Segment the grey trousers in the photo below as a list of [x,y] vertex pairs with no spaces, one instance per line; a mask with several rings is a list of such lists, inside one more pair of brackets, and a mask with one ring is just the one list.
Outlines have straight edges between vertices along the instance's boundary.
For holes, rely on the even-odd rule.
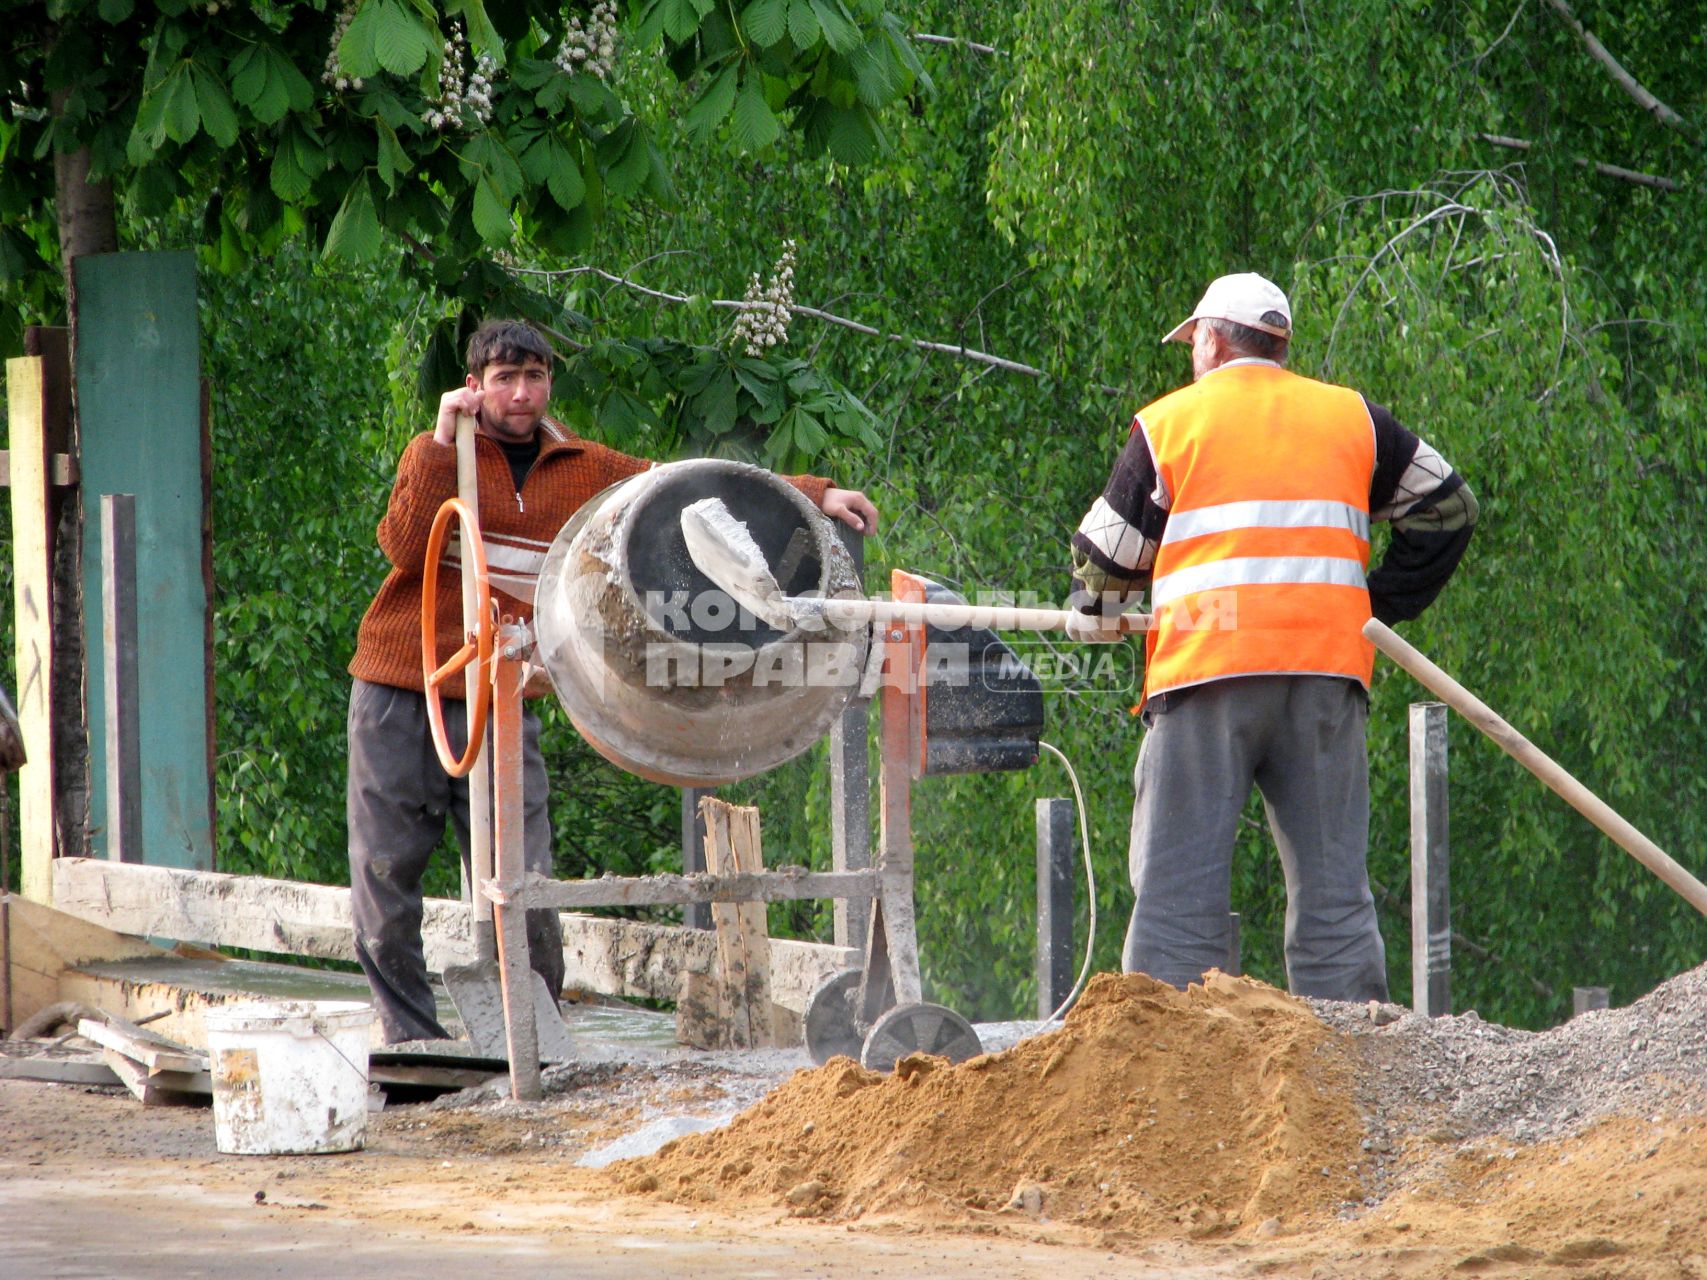
[[[470,856],[467,780],[447,776],[432,746],[423,694],[355,679],[352,689],[347,723],[348,743],[347,808],[352,912],[357,958],[369,982],[386,1041],[447,1038],[438,1018],[422,947],[422,879],[450,816],[465,867]],[[547,777],[539,743],[540,726],[536,715],[523,709],[524,860],[529,869],[551,874],[552,845],[547,804]],[[526,922],[531,964],[554,994],[561,990],[565,971],[560,920],[556,910],[528,910]],[[465,705],[459,700],[445,700],[446,735],[459,753],[466,742]]]
[[1296,994],[1343,1000],[1388,999],[1385,958],[1366,869],[1369,805],[1366,744],[1367,698],[1356,681],[1324,676],[1255,676],[1214,681],[1168,697],[1164,710],[1149,709],[1137,762],[1129,862],[1135,902],[1124,948],[1123,967],[1183,987],[1213,967],[1224,967],[1229,939],[1231,861],[1238,820],[1254,781],[1262,795],[1286,881],[1285,957],[1289,988]]

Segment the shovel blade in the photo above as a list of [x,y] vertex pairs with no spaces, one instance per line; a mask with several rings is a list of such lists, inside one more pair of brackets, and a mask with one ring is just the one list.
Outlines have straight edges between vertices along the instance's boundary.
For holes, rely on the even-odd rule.
[[696,501],[682,509],[680,520],[684,540],[694,565],[735,602],[772,626],[785,631],[793,626],[796,618],[762,551],[745,523],[733,515],[721,499],[713,497]]
[[[501,973],[495,960],[477,960],[469,964],[447,966],[443,972],[444,985],[477,1055],[507,1060],[508,1052]],[[560,1012],[544,979],[530,968],[528,978],[534,1006],[540,1058],[542,1062],[567,1062],[573,1057],[571,1041]]]

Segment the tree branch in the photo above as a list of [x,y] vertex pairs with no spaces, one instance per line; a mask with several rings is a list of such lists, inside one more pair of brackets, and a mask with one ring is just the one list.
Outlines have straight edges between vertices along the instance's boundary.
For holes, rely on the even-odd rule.
[[1002,51],[996,48],[961,38],[919,33],[913,33],[912,39],[921,43],[964,47],[976,53],[988,55],[1001,55]]
[[[1682,184],[1668,177],[1649,174],[1606,163],[1593,161],[1581,156],[1574,156],[1573,160],[1579,166],[1592,169],[1601,175],[1662,191],[1673,192],[1680,190]],[[1476,137],[1489,145],[1526,152],[1534,148],[1535,143],[1525,139],[1485,133],[1477,133]]]
[[[891,333],[817,308],[796,304],[790,308],[793,314],[804,315],[863,334],[929,351],[943,353],[1031,377],[1041,378],[1048,376],[1045,370],[959,344],[943,343]],[[590,265],[558,270],[511,268],[519,273],[554,278],[590,274],[645,296],[677,304],[687,304],[692,298],[647,287],[626,277]],[[777,304],[764,301],[754,302],[726,299],[711,299],[709,306],[733,310],[776,309]],[[1127,395],[1129,389],[1098,384],[1097,390],[1109,395]]]
[[1643,87],[1584,26],[1574,13],[1567,0],[1546,0],[1578,37],[1593,58],[1602,64],[1618,85],[1649,114],[1661,123],[1676,129],[1687,131],[1688,126],[1681,116]]

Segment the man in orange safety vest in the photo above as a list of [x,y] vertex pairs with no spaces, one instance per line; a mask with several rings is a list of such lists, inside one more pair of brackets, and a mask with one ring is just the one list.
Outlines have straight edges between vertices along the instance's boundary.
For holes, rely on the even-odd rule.
[[[1288,887],[1285,952],[1289,988],[1298,994],[1345,1000],[1387,999],[1385,955],[1368,880],[1367,692],[1375,653],[1360,631],[1371,615],[1389,623],[1416,617],[1441,591],[1466,549],[1478,512],[1473,493],[1436,450],[1356,391],[1300,376],[1285,368],[1292,328],[1290,305],[1279,287],[1255,274],[1215,279],[1192,314],[1163,339],[1190,343],[1194,382],[1140,409],[1110,480],[1071,540],[1084,639],[1109,639],[1102,613],[1148,588],[1157,623],[1147,638],[1142,714],[1145,731],[1137,762],[1129,860],[1135,901],[1124,949],[1123,966],[1184,987],[1228,956],[1231,859],[1238,819],[1254,782],[1262,795]],[[1392,538],[1380,566],[1367,573],[1371,520],[1390,521]]]

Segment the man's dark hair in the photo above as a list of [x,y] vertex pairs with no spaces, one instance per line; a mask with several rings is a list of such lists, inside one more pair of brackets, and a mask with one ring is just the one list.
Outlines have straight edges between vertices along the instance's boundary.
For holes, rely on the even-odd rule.
[[[1284,362],[1289,339],[1225,319],[1215,318],[1207,321],[1239,355]],[[1277,312],[1264,313],[1263,322],[1281,326],[1287,325],[1286,317]]]
[[466,351],[467,370],[470,375],[479,379],[488,365],[496,363],[522,364],[531,359],[541,361],[550,370],[554,359],[551,348],[540,334],[524,322],[508,319],[498,319],[485,322],[470,336]]

